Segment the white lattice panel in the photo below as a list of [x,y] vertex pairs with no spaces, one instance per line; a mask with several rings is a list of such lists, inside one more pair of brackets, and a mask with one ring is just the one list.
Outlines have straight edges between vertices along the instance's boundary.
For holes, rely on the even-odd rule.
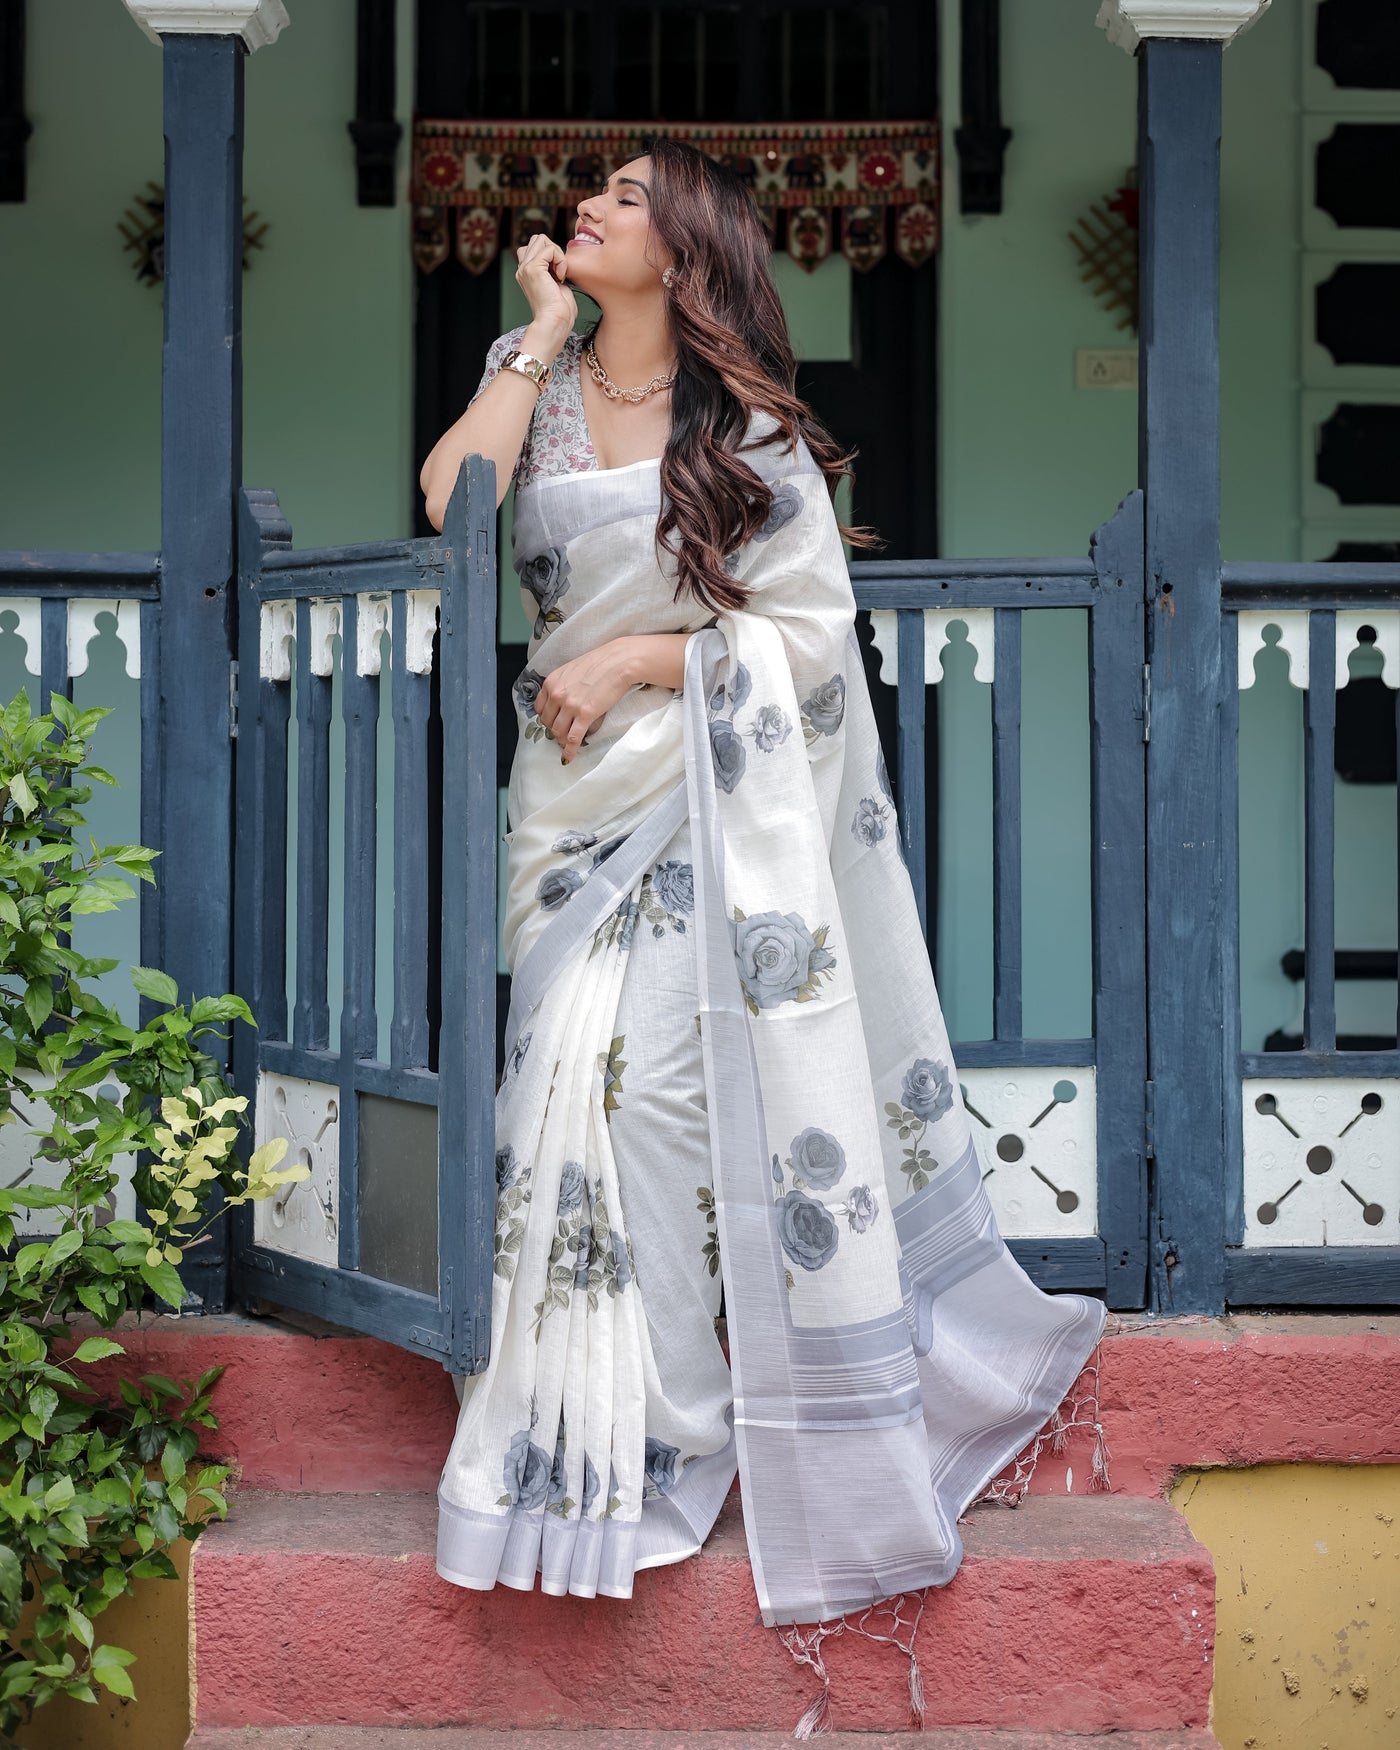
[[255,1134],[257,1147],[277,1136],[287,1137],[289,1146],[278,1166],[283,1169],[299,1162],[311,1168],[310,1177],[281,1187],[273,1197],[254,1203],[254,1243],[316,1263],[337,1265],[339,1242],[339,1086],[264,1072],[259,1077]]
[[1278,1080],[1246,1079],[1243,1083],[1244,1246],[1394,1245],[1400,1242],[1396,1219],[1400,1201],[1400,1079],[1282,1078]]
[[[995,621],[993,608],[925,608],[924,613],[924,672],[926,685],[937,685],[943,678],[942,651],[950,641],[952,624],[959,621],[964,625],[968,643],[975,652],[974,680],[988,684],[994,680]],[[896,685],[898,680],[898,609],[871,610],[872,644],[880,656],[879,678],[886,684]]]
[[983,1179],[1003,1237],[1089,1236],[1097,1233],[1096,1101],[1095,1072],[1091,1066],[1004,1069],[966,1068],[959,1070],[959,1080],[983,1170]]

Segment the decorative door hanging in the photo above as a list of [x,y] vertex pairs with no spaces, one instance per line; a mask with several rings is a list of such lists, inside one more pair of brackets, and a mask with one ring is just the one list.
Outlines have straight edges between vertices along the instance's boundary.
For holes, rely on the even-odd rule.
[[913,268],[931,259],[939,240],[940,167],[938,121],[687,126],[634,122],[457,121],[417,118],[414,127],[411,198],[413,258],[424,274],[440,266],[454,246],[448,216],[455,211],[455,251],[462,265],[477,275],[491,266],[504,242],[514,251],[536,232],[546,231],[562,246],[571,234],[578,200],[641,151],[644,136],[658,133],[688,141],[740,174],[753,192],[773,245],[811,272],[836,248],[857,271],[867,271],[885,257],[888,248]]

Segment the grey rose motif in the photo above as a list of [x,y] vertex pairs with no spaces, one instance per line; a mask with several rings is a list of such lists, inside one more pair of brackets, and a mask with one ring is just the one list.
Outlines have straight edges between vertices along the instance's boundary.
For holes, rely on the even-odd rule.
[[670,859],[657,864],[653,876],[653,890],[660,904],[669,912],[694,912],[693,864]]
[[524,561],[518,570],[522,585],[534,598],[539,609],[534,628],[535,637],[542,636],[549,622],[557,623],[561,617],[556,610],[559,599],[567,591],[570,567],[565,547],[554,547]]
[[886,837],[888,809],[873,797],[862,797],[851,823],[852,834],[865,846],[872,846]]
[[834,1136],[816,1127],[807,1127],[794,1138],[791,1147],[791,1165],[794,1173],[815,1189],[829,1189],[837,1183],[845,1169],[846,1159],[843,1147]]
[[803,717],[818,734],[833,735],[840,726],[844,717],[846,685],[843,675],[834,674],[830,679],[814,687],[801,708]]
[[592,1223],[585,1215],[575,1241],[575,1265],[574,1288],[587,1291],[589,1284],[589,1256],[592,1238]]
[[586,1516],[597,1497],[599,1489],[599,1479],[597,1471],[590,1458],[585,1452],[581,1508],[581,1513]]
[[604,861],[626,842],[626,834],[613,839],[595,851],[589,868],[594,868]]
[[835,965],[835,956],[822,945],[798,914],[766,911],[730,923],[731,934],[742,986],[749,999],[760,1008],[774,1007],[786,1000],[795,1000],[818,972]]
[[515,1184],[521,1176],[522,1168],[511,1145],[506,1145],[495,1152],[495,1168],[498,1190],[505,1191]]
[[660,1494],[668,1494],[674,1486],[676,1461],[679,1456],[679,1450],[654,1437],[647,1437],[645,1443],[644,1474]]
[[821,1269],[835,1254],[839,1238],[836,1222],[824,1205],[799,1190],[791,1190],[776,1205],[779,1238],[785,1253],[804,1270],[813,1271]]
[[888,801],[893,804],[894,798],[890,783],[887,766],[882,746],[877,742],[877,756],[876,771],[877,783]]
[[756,745],[761,751],[768,752],[785,741],[791,732],[792,725],[785,711],[778,704],[768,704],[759,707],[755,714],[752,731]]
[[631,1261],[624,1237],[615,1229],[610,1231],[610,1257],[616,1285],[619,1292],[626,1288],[632,1279]]
[[518,1074],[521,1065],[528,1050],[532,1037],[532,1031],[524,1034],[518,1041],[512,1055],[508,1072],[512,1075]]
[[562,1507],[566,1497],[565,1429],[561,1423],[549,1480],[547,1503],[551,1508]]
[[545,911],[558,910],[583,883],[584,877],[578,871],[565,869],[554,869],[546,872],[541,878],[536,890],[536,896]]
[[583,1166],[578,1161],[569,1160],[562,1165],[559,1200],[559,1214],[564,1215],[572,1214],[582,1203],[585,1187]]
[[926,1058],[918,1058],[906,1072],[903,1079],[901,1096],[903,1105],[922,1119],[934,1121],[949,1111],[952,1105],[952,1088],[946,1065]]
[[616,941],[619,951],[626,952],[630,947],[639,909],[637,899],[629,894],[620,902],[615,915],[620,919]]
[[727,794],[732,793],[743,773],[746,762],[746,753],[742,741],[728,720],[716,719],[709,724],[712,757],[716,781]]
[[529,1511],[544,1505],[553,1468],[550,1455],[530,1440],[529,1430],[522,1430],[512,1438],[506,1456],[503,1469],[505,1488],[511,1503]]
[[736,672],[730,685],[729,694],[731,706],[736,709],[745,703],[751,691],[752,684],[750,672],[745,664],[741,661],[736,664]]
[[852,1188],[846,1199],[846,1215],[850,1229],[857,1233],[864,1233],[877,1218],[879,1211],[878,1201],[868,1186],[860,1185]]
[[799,514],[804,506],[804,499],[796,487],[790,483],[784,483],[773,489],[771,507],[765,520],[754,536],[754,540],[766,540],[785,526]]
[[560,854],[575,854],[591,848],[597,843],[597,835],[586,831],[574,829],[559,834],[553,842],[552,849]]
[[532,668],[527,666],[517,678],[513,685],[512,692],[517,707],[526,720],[536,717],[535,702],[542,685],[543,677]]
[[709,715],[713,716],[723,708],[725,696],[725,685],[721,682],[711,694],[708,701],[707,708]]

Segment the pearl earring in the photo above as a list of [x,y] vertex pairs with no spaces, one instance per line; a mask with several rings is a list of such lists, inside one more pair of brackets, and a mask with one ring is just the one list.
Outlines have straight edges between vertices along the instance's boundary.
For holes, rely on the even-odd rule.
[[674,275],[674,267],[668,266],[663,272],[661,276],[662,284],[669,287],[672,282]]

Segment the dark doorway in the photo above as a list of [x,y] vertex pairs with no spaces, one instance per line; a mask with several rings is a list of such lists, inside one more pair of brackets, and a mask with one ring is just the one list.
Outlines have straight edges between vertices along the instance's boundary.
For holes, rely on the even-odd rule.
[[[419,0],[414,111],[430,117],[659,122],[856,121],[933,118],[938,102],[937,6],[926,0],[882,0],[813,7],[771,0],[633,4],[596,0],[586,7],[542,0]],[[873,525],[887,543],[868,557],[930,557],[939,551],[937,483],[936,260],[914,269],[890,252],[874,268],[852,273],[852,352],[848,362],[803,362],[796,387],[844,448],[856,450],[852,520]],[[474,275],[451,252],[432,273],[417,277],[412,501],[417,535],[430,534],[416,483],[421,460],[461,413],[477,387],[489,346],[500,332],[499,264]],[[510,684],[525,662],[525,647],[506,645],[500,650],[501,786],[506,784],[516,738]],[[896,769],[894,690],[881,683],[864,615],[859,630],[880,733],[892,771]],[[936,915],[937,809],[929,809],[930,935]],[[937,689],[929,695],[927,769],[937,774]]]

